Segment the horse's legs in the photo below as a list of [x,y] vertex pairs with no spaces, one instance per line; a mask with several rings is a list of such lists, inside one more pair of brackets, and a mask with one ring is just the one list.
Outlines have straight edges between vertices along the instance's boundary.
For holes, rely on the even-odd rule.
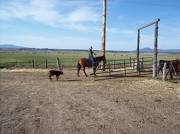
[[170,77],[171,81],[173,78],[173,68],[171,64],[169,69]]
[[87,77],[87,75],[85,71],[85,66],[83,66],[83,71],[86,77]]
[[161,70],[162,73],[162,70],[159,66],[158,71],[158,76]]
[[95,77],[96,75],[96,67],[93,67],[93,73]]
[[170,77],[171,81],[173,78],[173,74],[174,73],[170,72]]
[[163,68],[161,68],[159,72],[158,71],[158,75],[161,70],[162,75],[163,73]]
[[59,75],[56,75],[56,79],[58,82],[59,76]]
[[77,75],[79,78],[79,74],[81,67],[81,65],[78,65],[77,68]]
[[49,79],[52,80],[51,75],[50,73],[49,75]]

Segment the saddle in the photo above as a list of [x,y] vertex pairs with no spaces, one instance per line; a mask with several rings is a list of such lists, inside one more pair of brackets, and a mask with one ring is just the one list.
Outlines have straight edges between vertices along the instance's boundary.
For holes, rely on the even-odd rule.
[[87,59],[87,63],[88,63],[87,67],[92,67],[92,60],[91,59]]

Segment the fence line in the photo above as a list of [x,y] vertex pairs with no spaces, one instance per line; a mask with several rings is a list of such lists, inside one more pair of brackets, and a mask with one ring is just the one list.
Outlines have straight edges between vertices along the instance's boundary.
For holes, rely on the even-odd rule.
[[[64,64],[61,59],[57,57],[58,58],[50,59],[46,58],[42,59],[35,58],[24,60],[17,60],[19,59],[12,61],[11,61],[7,63],[2,63],[0,64],[0,68],[57,68],[57,67],[62,65],[63,67],[64,65]],[[70,64],[71,62],[70,60],[69,64],[65,64],[65,67],[75,67],[76,65],[76,61],[73,61],[72,59],[72,64]],[[59,59],[59,61],[56,60]]]
[[[25,61],[21,61],[15,60],[17,61],[10,62],[3,64],[0,65],[0,68],[14,68],[12,67],[19,68],[57,68],[58,64],[63,64],[64,67],[71,68],[72,66],[72,68],[76,67],[76,65],[77,61],[72,61],[72,64],[66,64],[61,61],[59,57],[59,61],[57,61],[57,59],[50,60],[47,58],[43,58],[45,59],[39,60],[34,58]],[[135,58],[129,57],[131,58],[124,59],[108,60],[107,59],[107,63],[110,65],[107,67],[105,67],[105,69],[109,69],[110,67],[111,71],[113,69],[123,68],[122,67],[126,66],[127,69],[127,67],[131,67],[135,68],[137,63],[137,62],[136,58]],[[146,67],[148,63],[151,63],[152,59],[152,57],[143,57],[143,64],[142,66],[146,65]],[[98,69],[102,67],[101,65],[97,67],[99,68]]]
[[132,58],[130,57],[129,59],[113,60],[108,60],[107,63],[109,63],[105,65],[105,70],[107,71],[103,71],[102,69],[102,65],[99,65],[97,69],[97,73],[95,74],[107,74],[108,72],[110,78],[113,73],[124,74],[124,76],[126,76],[130,74],[135,74],[135,73],[139,75],[142,73],[149,73],[147,72],[151,73],[152,71],[152,66],[153,58],[151,57],[144,57],[140,58],[139,63],[140,61],[140,70],[138,73],[136,69],[137,67],[137,62],[136,58]]

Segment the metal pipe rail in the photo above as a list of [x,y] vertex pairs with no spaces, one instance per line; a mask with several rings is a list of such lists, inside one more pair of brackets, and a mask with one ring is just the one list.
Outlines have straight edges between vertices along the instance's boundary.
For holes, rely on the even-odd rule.
[[160,21],[160,19],[158,19],[154,21],[153,22],[143,26],[144,27],[141,27],[137,30],[141,30],[145,28],[155,24],[156,23]]

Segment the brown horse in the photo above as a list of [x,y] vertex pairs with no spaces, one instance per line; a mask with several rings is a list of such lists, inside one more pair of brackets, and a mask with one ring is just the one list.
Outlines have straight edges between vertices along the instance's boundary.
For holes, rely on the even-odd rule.
[[170,69],[169,68],[171,61],[169,60],[159,60],[158,71],[158,75],[160,71],[162,73],[163,73],[163,69],[164,63],[168,64],[166,65],[166,69]]
[[96,69],[99,64],[101,61],[105,61],[106,62],[105,56],[99,56],[97,57],[94,58],[94,63],[92,66],[92,61],[90,59],[84,58],[79,59],[77,65],[77,75],[79,78],[79,74],[81,67],[83,67],[83,71],[86,77],[87,77],[87,75],[85,69],[87,67],[93,67],[93,74],[96,75],[95,72],[96,74]]
[[177,76],[179,76],[180,74],[180,60],[178,59],[172,61],[171,60],[169,69],[171,81],[173,78],[173,74],[175,74],[177,80]]

